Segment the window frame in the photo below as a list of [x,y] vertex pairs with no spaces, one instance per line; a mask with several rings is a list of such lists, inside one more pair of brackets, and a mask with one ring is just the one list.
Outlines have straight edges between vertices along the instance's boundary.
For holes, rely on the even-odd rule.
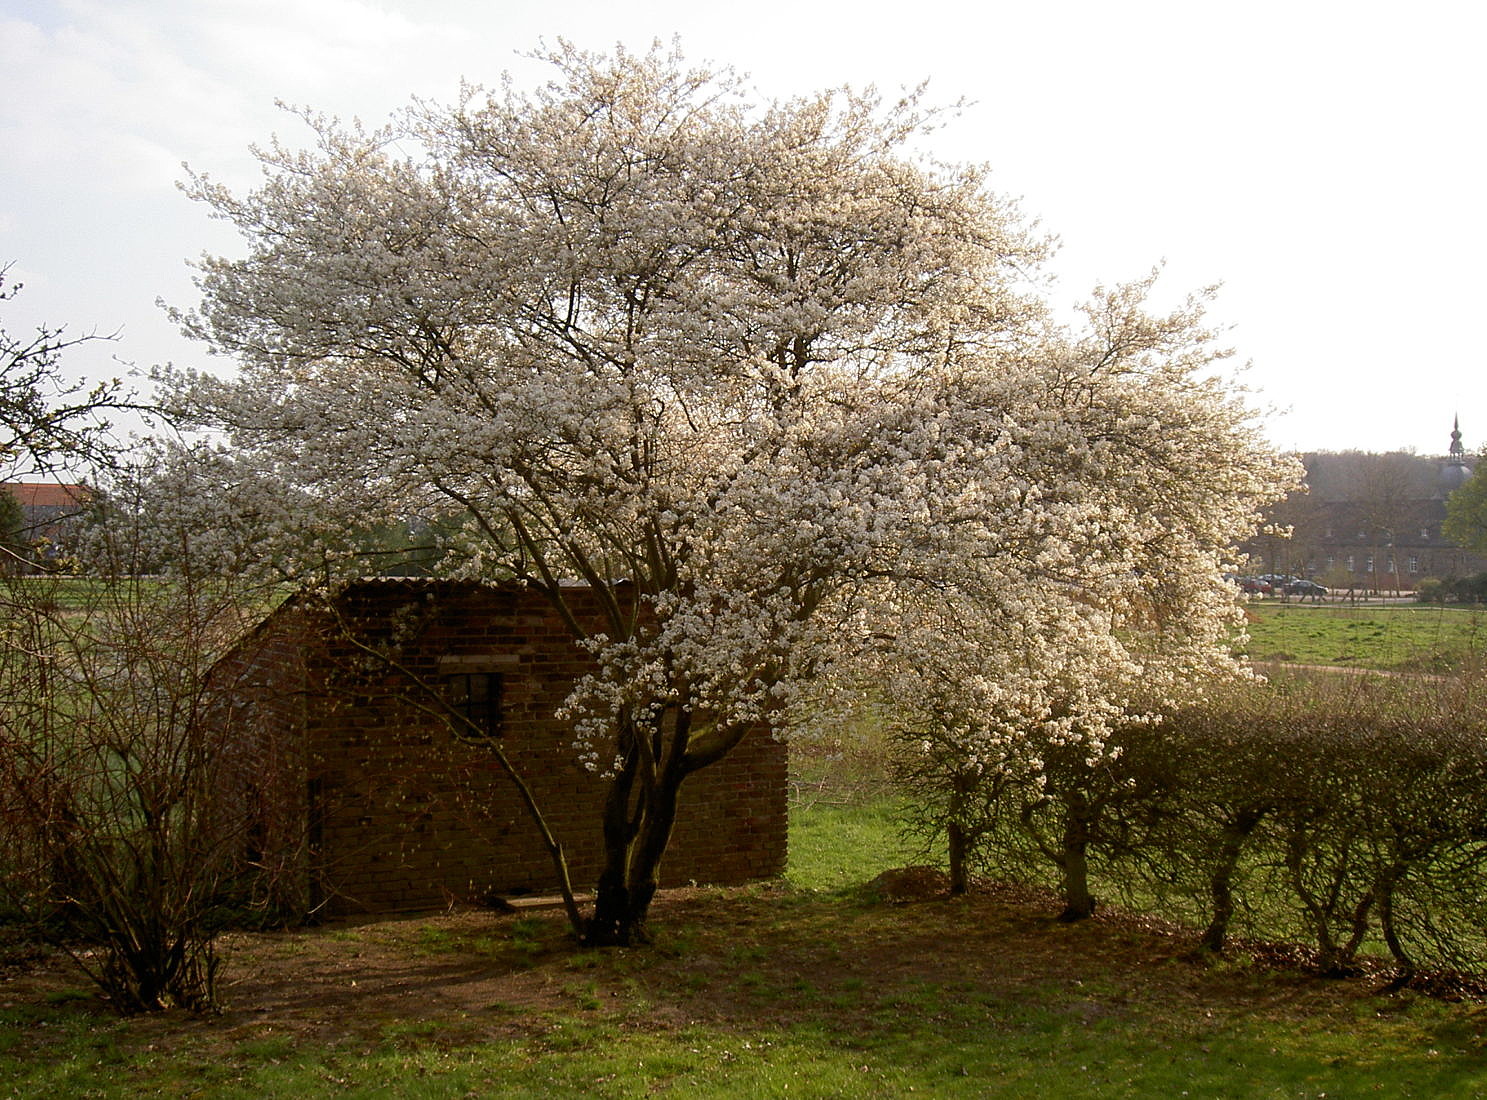
[[453,714],[464,721],[451,722],[456,737],[463,740],[482,741],[500,738],[506,733],[506,702],[507,674],[516,669],[520,659],[515,654],[477,654],[473,655],[451,655],[440,658],[438,665],[440,698]]

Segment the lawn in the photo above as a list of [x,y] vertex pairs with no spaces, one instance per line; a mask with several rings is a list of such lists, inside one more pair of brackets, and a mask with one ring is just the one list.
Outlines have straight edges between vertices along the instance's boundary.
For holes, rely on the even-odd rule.
[[1487,650],[1487,614],[1484,610],[1408,604],[1364,606],[1289,604],[1266,600],[1247,603],[1249,644],[1246,651],[1253,660],[1419,672],[1441,672],[1480,665]]
[[1487,1090],[1480,1006],[1374,994],[1362,983],[1327,983],[1243,965],[1201,966],[1186,959],[1178,942],[1116,919],[1060,926],[1027,899],[931,899],[892,905],[862,897],[754,889],[670,895],[660,907],[660,942],[653,948],[581,953],[566,943],[558,918],[455,914],[233,940],[234,1000],[222,1016],[200,1021],[169,1015],[118,1022],[106,1018],[91,1001],[64,993],[17,1003],[14,983],[7,991],[0,1069],[10,1096],[645,1096],[1181,1096],[1465,1096]]
[[906,860],[881,791],[832,784],[819,763],[797,787],[790,868],[784,881],[728,890],[697,888],[664,893],[655,907],[655,944],[647,948],[580,951],[567,940],[559,913],[463,911],[275,933],[232,933],[224,943],[227,1003],[221,1015],[200,1019],[173,1012],[120,1021],[109,1016],[87,988],[48,959],[14,958],[0,981],[0,1095],[23,1097],[133,1096],[872,1097],[1466,1096],[1487,1095],[1487,1009],[1477,1003],[1380,992],[1378,978],[1327,982],[1237,956],[1217,964],[1192,959],[1189,936],[1114,912],[1071,926],[1051,919],[1058,906],[1036,893],[985,889],[959,900],[943,897],[931,875],[899,876],[891,893],[873,885],[880,871]]

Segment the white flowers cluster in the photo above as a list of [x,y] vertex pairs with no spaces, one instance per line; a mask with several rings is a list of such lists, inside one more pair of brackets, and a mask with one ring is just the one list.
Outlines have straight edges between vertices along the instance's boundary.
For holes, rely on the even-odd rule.
[[[700,768],[831,670],[865,667],[922,722],[952,728],[975,760],[1002,767],[1030,725],[1100,753],[1110,723],[1126,720],[1131,689],[1174,691],[1196,670],[1219,668],[1233,605],[1219,579],[1223,556],[1295,474],[1260,441],[1248,412],[1209,372],[1218,357],[1198,300],[1165,317],[1145,311],[1148,282],[1096,294],[1084,332],[1066,332],[1048,317],[1030,279],[1046,249],[974,168],[926,169],[901,152],[926,119],[912,99],[894,108],[846,91],[755,108],[734,75],[693,69],[663,55],[593,57],[563,47],[552,56],[560,76],[533,95],[470,90],[453,110],[420,104],[377,133],[310,118],[318,140],[312,151],[263,150],[266,183],[242,198],[198,178],[194,193],[244,233],[247,257],[203,261],[199,310],[179,315],[184,327],[244,364],[234,381],[177,371],[164,377],[180,419],[224,434],[227,449],[206,465],[234,491],[196,494],[205,507],[243,506],[250,486],[277,503],[253,505],[267,544],[306,547],[305,527],[356,529],[415,516],[443,525],[441,569],[458,576],[520,577],[562,599],[562,581],[585,580],[607,602],[602,634],[586,637],[600,667],[570,698],[579,756],[595,769]],[[656,717],[670,707],[698,718],[671,743]],[[317,568],[349,568],[323,538]]]

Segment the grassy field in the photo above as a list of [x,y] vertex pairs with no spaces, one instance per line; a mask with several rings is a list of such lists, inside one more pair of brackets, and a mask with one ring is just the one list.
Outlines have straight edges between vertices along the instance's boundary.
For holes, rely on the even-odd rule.
[[1404,671],[1441,672],[1480,665],[1487,654],[1487,611],[1411,604],[1362,606],[1291,604],[1265,600],[1246,605],[1250,616],[1248,654],[1253,660]]
[[1238,956],[1216,965],[1191,958],[1189,937],[1111,912],[1072,926],[1052,920],[1056,905],[1038,894],[983,890],[961,899],[943,898],[933,875],[900,876],[888,891],[873,880],[906,859],[882,793],[859,781],[832,782],[843,762],[816,760],[798,780],[787,879],[746,889],[669,891],[655,909],[656,944],[648,948],[583,952],[568,942],[558,914],[461,912],[280,933],[234,934],[224,942],[227,1003],[220,1016],[201,1019],[173,1013],[117,1021],[76,978],[46,959],[13,959],[0,980],[0,1095],[11,1097],[448,1097],[903,1097],[1166,1097],[1487,1096],[1487,1007],[1379,991],[1379,979],[1325,982]]

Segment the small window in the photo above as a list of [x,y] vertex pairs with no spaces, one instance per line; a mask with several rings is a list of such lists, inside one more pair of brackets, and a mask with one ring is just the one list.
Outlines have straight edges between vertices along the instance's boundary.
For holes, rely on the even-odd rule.
[[504,734],[504,675],[519,676],[520,659],[517,654],[479,653],[442,656],[439,660],[438,668],[444,700],[452,710],[467,720],[455,731],[458,736],[469,738],[494,738]]
[[451,707],[467,721],[464,728],[458,732],[463,736],[480,737],[499,737],[502,732],[502,675],[491,672],[458,672],[445,674],[447,699]]

